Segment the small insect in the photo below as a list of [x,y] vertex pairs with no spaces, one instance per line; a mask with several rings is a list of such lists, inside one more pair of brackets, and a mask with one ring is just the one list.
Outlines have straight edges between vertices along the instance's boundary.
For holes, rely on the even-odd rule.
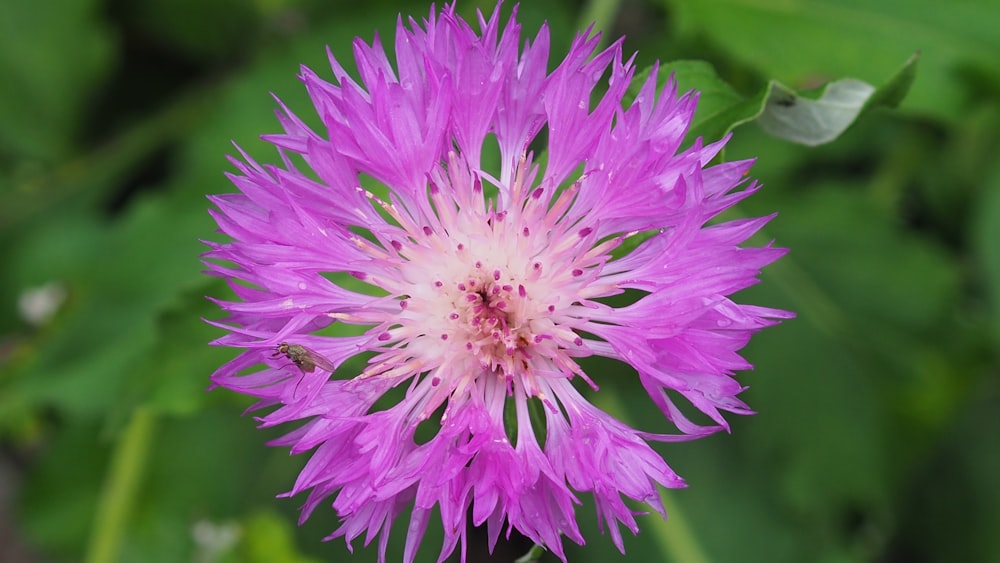
[[329,359],[311,349],[301,345],[283,342],[276,346],[275,351],[272,357],[285,356],[297,366],[304,373],[311,373],[318,367],[325,371],[334,372],[336,368]]

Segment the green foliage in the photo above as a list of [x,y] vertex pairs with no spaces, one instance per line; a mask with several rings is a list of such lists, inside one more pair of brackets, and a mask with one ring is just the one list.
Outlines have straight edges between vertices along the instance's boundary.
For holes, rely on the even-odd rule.
[[[906,95],[915,77],[917,58],[915,54],[889,80],[877,88],[856,79],[841,79],[826,84],[818,91],[818,96],[809,97],[807,93],[799,93],[780,83],[773,80],[751,97],[745,98],[719,77],[711,65],[703,61],[675,61],[663,65],[657,77],[661,87],[670,76],[676,81],[679,92],[699,91],[699,103],[688,138],[719,139],[744,123],[755,122],[773,136],[808,146],[814,146],[832,141],[837,138],[864,112],[883,106],[895,107]],[[631,93],[635,95],[648,74],[646,70],[631,87]]]
[[[726,159],[758,158],[753,174],[765,187],[732,215],[779,214],[757,239],[792,249],[741,300],[798,311],[799,317],[755,337],[744,352],[757,368],[744,376],[747,400],[760,414],[734,421],[732,434],[660,447],[666,459],[692,486],[667,496],[673,518],[644,517],[623,558],[599,532],[588,500],[579,512],[588,545],[568,551],[571,561],[677,560],[676,530],[690,529],[691,552],[709,562],[892,561],[990,561],[1000,559],[1000,457],[994,444],[1000,413],[1000,168],[994,160],[1000,146],[1000,3],[981,1],[943,5],[925,0],[670,0],[587,4],[564,0],[522,3],[521,18],[530,35],[544,19],[551,23],[553,52],[565,50],[584,12],[640,51],[640,69],[661,58],[660,82],[673,73],[682,91],[698,88],[701,101],[690,136],[710,141],[732,132]],[[236,352],[206,345],[223,333],[200,320],[221,316],[204,295],[226,296],[226,285],[201,274],[199,239],[217,240],[204,195],[234,190],[223,176],[233,140],[262,162],[277,157],[257,136],[278,130],[271,91],[313,124],[308,98],[295,76],[302,63],[327,76],[325,46],[347,59],[354,36],[390,38],[397,13],[426,16],[426,2],[329,2],[316,0],[81,2],[0,2],[0,328],[0,462],[20,480],[14,505],[4,506],[25,549],[56,560],[123,561],[311,562],[348,559],[343,542],[320,542],[338,523],[325,505],[302,528],[294,525],[300,499],[273,499],[291,487],[304,458],[262,445],[280,431],[256,430],[244,399],[219,391],[205,393],[210,373]],[[647,431],[671,431],[629,374],[598,362],[598,403]],[[40,288],[42,311],[26,317],[17,303]],[[376,551],[356,545],[350,561],[372,561]],[[405,530],[397,529],[388,551],[398,559]],[[861,94],[847,104],[833,102],[845,86]],[[467,16],[490,2],[462,2],[458,9]],[[500,545],[513,560],[527,548]],[[434,560],[437,549],[423,547],[419,560]],[[805,130],[800,110],[817,119]]]
[[748,2],[740,0],[661,0],[676,19],[676,29],[679,33],[705,36],[735,64],[746,65],[765,76],[799,87],[813,86],[841,76],[849,76],[870,82],[888,75],[904,60],[915,52],[923,53],[920,83],[902,106],[913,112],[954,119],[960,117],[972,85],[958,76],[960,69],[967,69],[996,83],[998,70],[995,61],[1000,48],[1000,36],[996,32],[996,22],[1000,20],[1000,3],[988,0],[951,3],[946,10],[934,0],[799,0]]
[[53,0],[44,4],[14,1],[0,4],[0,72],[5,86],[0,89],[0,164],[33,171],[58,159],[70,156],[73,149],[69,140],[77,133],[95,91],[107,77],[115,55],[113,34],[99,18],[100,4],[98,0]]

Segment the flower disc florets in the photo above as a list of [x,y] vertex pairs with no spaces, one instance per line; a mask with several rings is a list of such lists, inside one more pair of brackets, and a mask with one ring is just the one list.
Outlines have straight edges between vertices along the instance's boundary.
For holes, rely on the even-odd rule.
[[[635,69],[622,58],[620,42],[597,53],[598,37],[578,36],[564,59],[549,73],[547,28],[518,50],[520,29],[513,16],[501,27],[498,10],[475,31],[448,7],[421,23],[397,24],[394,66],[378,43],[353,45],[360,81],[355,81],[331,55],[334,84],[303,68],[303,80],[327,133],[321,136],[282,105],[283,133],[264,137],[282,152],[282,166],[262,166],[244,155],[231,179],[241,193],[214,197],[213,216],[231,242],[209,245],[210,272],[231,280],[237,301],[220,301],[229,333],[215,343],[246,349],[213,375],[213,384],[258,397],[264,427],[302,419],[303,426],[274,443],[313,454],[289,495],[309,490],[302,519],[329,497],[342,525],[329,537],[379,539],[382,560],[394,518],[409,512],[404,560],[412,561],[432,513],[437,509],[445,531],[442,560],[464,541],[468,525],[487,525],[492,546],[506,524],[563,557],[561,537],[584,543],[575,521],[576,492],[591,493],[616,545],[623,550],[619,524],[638,532],[628,497],[663,513],[657,488],[684,485],[645,441],[690,439],[727,427],[722,412],[747,413],[734,372],[752,367],[737,353],[755,331],[791,315],[784,311],[736,304],[727,296],[756,282],[759,269],[784,254],[783,249],[741,247],[770,217],[705,225],[710,219],[759,188],[746,180],[750,161],[707,166],[724,142],[679,150],[696,106],[693,95],[677,96],[672,80],[658,92],[655,68],[630,104],[622,101]],[[638,432],[595,408],[581,395],[574,378],[597,390],[577,360],[593,355],[615,359],[635,372],[653,402],[683,433],[677,436]],[[703,427],[688,420],[672,402],[679,394],[715,422]],[[353,356],[365,359],[353,372],[342,364]],[[542,164],[529,147],[545,153]]]

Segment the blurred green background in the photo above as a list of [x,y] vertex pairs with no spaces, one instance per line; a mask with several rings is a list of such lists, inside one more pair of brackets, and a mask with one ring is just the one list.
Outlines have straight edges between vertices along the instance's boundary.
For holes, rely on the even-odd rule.
[[[553,54],[564,52],[575,30],[593,20],[638,53],[639,68],[659,60],[706,59],[742,96],[753,96],[770,78],[798,88],[849,75],[879,85],[916,51],[922,52],[916,81],[900,109],[870,111],[840,139],[815,149],[770,138],[752,124],[737,128],[726,158],[760,158],[753,173],[766,187],[737,210],[746,216],[780,212],[761,237],[792,249],[741,301],[796,310],[800,317],[759,334],[744,352],[757,368],[741,377],[751,387],[743,396],[760,414],[733,420],[733,434],[659,448],[691,488],[669,494],[675,518],[645,517],[622,557],[598,531],[588,502],[577,512],[589,545],[569,548],[569,561],[790,562],[1000,562],[1000,361],[1000,2],[994,0],[623,0],[619,2],[525,1],[520,15],[528,37],[547,19],[553,32]],[[217,239],[204,195],[234,190],[223,176],[233,139],[257,157],[274,163],[278,156],[257,136],[278,130],[271,91],[305,118],[312,110],[295,74],[303,63],[329,78],[325,46],[347,60],[353,36],[390,38],[397,13],[426,16],[424,1],[240,0],[5,0],[0,9],[0,561],[291,562],[347,560],[344,543],[319,541],[337,526],[330,509],[320,509],[304,527],[295,527],[299,499],[272,498],[290,488],[304,459],[263,445],[281,431],[260,431],[241,413],[249,401],[225,391],[204,392],[210,373],[234,352],[205,345],[222,334],[199,320],[221,316],[204,295],[225,296],[225,287],[201,274],[199,239]],[[585,366],[618,395],[593,400],[648,431],[670,431],[637,385],[610,365]],[[498,546],[494,561],[511,561],[529,546],[516,539]],[[488,561],[480,533],[472,532],[469,561]],[[435,561],[440,536],[431,531],[419,560]],[[396,526],[389,558],[398,561],[406,528]],[[376,551],[356,544],[351,561],[373,561]],[[489,2],[462,1],[458,9],[468,17]],[[678,560],[677,536],[697,546]]]

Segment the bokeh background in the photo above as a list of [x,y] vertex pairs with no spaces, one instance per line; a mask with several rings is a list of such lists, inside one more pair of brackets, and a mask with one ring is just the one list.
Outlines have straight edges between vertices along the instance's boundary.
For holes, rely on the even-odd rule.
[[[1000,2],[993,0],[598,0],[525,1],[520,10],[527,36],[548,20],[555,54],[566,49],[575,30],[594,20],[613,36],[625,34],[641,68],[656,60],[705,59],[743,96],[752,96],[773,78],[797,89],[848,76],[879,85],[919,50],[917,80],[899,109],[868,112],[841,139],[812,149],[768,137],[752,124],[737,127],[726,158],[760,158],[753,173],[766,187],[736,211],[746,216],[780,212],[760,239],[791,248],[741,300],[798,311],[798,318],[759,334],[745,351],[757,369],[742,375],[746,399],[760,414],[733,420],[733,433],[659,448],[691,488],[670,492],[671,520],[645,517],[622,557],[598,531],[588,502],[578,512],[589,545],[569,548],[570,561],[975,563],[1000,561],[1000,149]],[[346,59],[353,37],[391,36],[397,13],[427,15],[425,1],[245,0],[6,0],[0,3],[0,562],[300,562],[349,560],[342,541],[320,542],[337,524],[331,510],[321,510],[302,528],[295,525],[300,499],[274,499],[289,488],[305,459],[263,445],[280,431],[260,431],[242,412],[249,402],[226,391],[204,392],[210,372],[235,353],[205,344],[222,333],[200,321],[221,316],[204,295],[225,296],[225,286],[201,274],[199,239],[217,239],[204,195],[234,190],[223,177],[233,140],[264,161],[278,158],[257,136],[278,130],[271,91],[304,117],[312,111],[295,74],[303,63],[329,78],[325,48]],[[609,395],[593,400],[647,431],[671,431],[629,375],[614,365],[588,364]],[[498,547],[492,561],[511,561],[529,546],[516,538]],[[488,561],[481,535],[473,532],[469,561]],[[438,541],[432,530],[419,557],[435,561]],[[357,544],[349,561],[373,561],[376,553]],[[492,3],[463,0],[458,9],[467,16]],[[398,526],[389,553],[397,560],[405,528]]]

